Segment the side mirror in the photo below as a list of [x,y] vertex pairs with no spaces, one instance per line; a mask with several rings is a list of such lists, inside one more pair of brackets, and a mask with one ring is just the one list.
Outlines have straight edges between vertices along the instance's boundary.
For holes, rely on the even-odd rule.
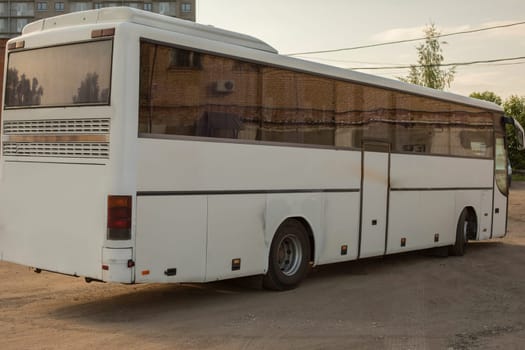
[[523,128],[517,120],[511,117],[504,116],[503,119],[504,123],[513,125],[514,129],[515,129],[518,146],[518,150],[525,150],[525,132]]
[[518,149],[520,150],[524,150],[525,148],[525,132],[523,128],[520,124],[519,122],[514,119],[513,118],[514,124],[514,128],[515,128],[518,145]]

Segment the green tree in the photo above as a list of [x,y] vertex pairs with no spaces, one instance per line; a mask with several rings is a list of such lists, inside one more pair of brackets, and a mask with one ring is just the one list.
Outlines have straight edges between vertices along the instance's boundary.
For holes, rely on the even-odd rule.
[[442,52],[441,44],[447,44],[438,40],[440,33],[433,22],[423,30],[425,34],[425,42],[417,47],[418,57],[418,65],[411,65],[409,74],[406,78],[400,77],[399,79],[405,82],[437,89],[442,90],[446,87],[449,87],[454,78],[455,72],[455,66],[447,70],[441,69],[441,65],[444,59]]
[[[503,102],[503,107],[505,115],[515,118],[523,126],[525,122],[525,96],[512,95]],[[518,150],[514,127],[508,124],[506,132],[507,132],[507,140],[509,152],[509,157],[512,167],[518,169],[525,169],[525,156],[524,152]],[[496,103],[496,104],[500,105],[502,104],[502,99],[494,93],[489,91],[485,91],[483,92],[474,92],[469,95],[471,97]]]
[[[515,118],[521,125],[525,125],[525,96],[511,95],[503,104],[503,108],[506,115]],[[517,143],[515,134],[513,126],[508,126],[507,128],[509,156],[512,167],[518,169],[525,169],[525,155],[524,151],[519,151],[517,147]]]
[[502,104],[502,98],[497,95],[493,92],[489,91],[486,91],[482,92],[474,92],[469,95],[470,97],[482,100],[489,101],[501,106]]

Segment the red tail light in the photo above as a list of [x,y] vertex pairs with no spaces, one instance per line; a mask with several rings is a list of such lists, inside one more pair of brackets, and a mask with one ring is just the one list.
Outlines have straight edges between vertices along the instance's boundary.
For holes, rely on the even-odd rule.
[[107,239],[114,240],[127,240],[131,239],[132,204],[132,196],[108,196],[107,236]]

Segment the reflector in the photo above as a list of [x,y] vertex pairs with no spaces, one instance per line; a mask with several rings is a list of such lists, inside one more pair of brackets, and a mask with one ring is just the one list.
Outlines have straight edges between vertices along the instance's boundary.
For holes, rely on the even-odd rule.
[[26,47],[25,46],[25,41],[21,40],[21,41],[12,42],[8,44],[8,50],[18,49]]
[[97,38],[101,37],[114,36],[115,32],[115,28],[107,28],[103,29],[100,29],[92,30],[91,34],[91,38]]

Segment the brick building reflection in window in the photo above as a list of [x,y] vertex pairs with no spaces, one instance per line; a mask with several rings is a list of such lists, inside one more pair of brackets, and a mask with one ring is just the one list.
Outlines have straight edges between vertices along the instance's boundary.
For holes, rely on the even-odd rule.
[[37,5],[37,11],[47,11],[48,9],[48,3],[46,2],[38,2]]
[[181,7],[182,12],[187,13],[191,12],[191,4],[189,3],[183,3],[182,2]]
[[192,51],[182,49],[172,48],[170,56],[170,63],[169,68],[193,68],[197,69],[201,68],[201,57],[200,53]]

